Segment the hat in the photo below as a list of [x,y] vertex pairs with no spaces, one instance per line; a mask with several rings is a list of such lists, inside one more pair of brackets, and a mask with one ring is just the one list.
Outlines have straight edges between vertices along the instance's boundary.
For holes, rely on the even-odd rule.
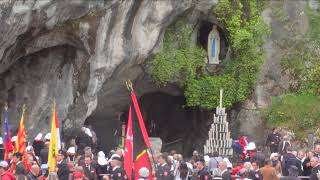
[[73,154],[77,153],[75,151],[75,147],[72,146],[68,148],[67,153]]
[[91,137],[92,137],[92,134],[90,129],[88,128],[85,129],[85,134],[86,134]]
[[116,160],[121,161],[121,157],[117,154],[113,154],[109,160],[107,161],[110,162],[113,160]]
[[13,136],[11,139],[12,142],[16,142],[17,140],[17,136]]
[[99,165],[103,165],[102,166],[107,164],[108,162],[106,158],[105,159],[105,155],[103,151],[99,151],[97,155],[98,159],[97,161]]
[[34,140],[37,141],[41,140],[43,135],[42,133],[38,133]]
[[45,136],[45,140],[50,140],[51,136],[51,133],[47,133]]
[[143,178],[147,178],[149,175],[149,170],[145,167],[143,167],[139,169],[139,175]]
[[0,167],[7,168],[8,167],[8,163],[5,161],[0,161]]

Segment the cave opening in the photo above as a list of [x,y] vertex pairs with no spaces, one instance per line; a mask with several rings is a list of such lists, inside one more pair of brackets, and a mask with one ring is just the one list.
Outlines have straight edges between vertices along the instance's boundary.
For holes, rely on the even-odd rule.
[[[141,111],[149,137],[159,137],[162,141],[162,151],[168,151],[175,150],[183,155],[190,156],[195,149],[202,151],[204,142],[207,137],[207,134],[210,124],[209,118],[213,115],[207,110],[196,108],[185,107],[186,101],[185,96],[175,96],[162,92],[153,92],[144,94],[138,99]],[[117,147],[121,141],[121,137],[122,125],[127,124],[128,110],[128,105],[122,112],[115,117],[113,121],[88,121],[94,128],[100,141],[100,150],[110,151],[112,149]]]

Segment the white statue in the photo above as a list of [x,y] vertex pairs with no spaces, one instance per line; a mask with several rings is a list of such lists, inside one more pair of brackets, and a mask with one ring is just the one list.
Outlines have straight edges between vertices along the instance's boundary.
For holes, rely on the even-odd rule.
[[219,60],[220,46],[220,38],[218,30],[216,25],[214,25],[210,33],[209,32],[208,41],[208,50],[207,48],[208,54],[208,63],[211,64],[219,64]]

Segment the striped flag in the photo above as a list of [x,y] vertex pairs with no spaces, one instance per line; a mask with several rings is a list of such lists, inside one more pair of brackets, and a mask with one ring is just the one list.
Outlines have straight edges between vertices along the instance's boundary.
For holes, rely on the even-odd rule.
[[21,117],[19,126],[17,135],[17,139],[15,145],[15,152],[20,152],[25,158],[26,152],[26,133],[24,124],[24,120],[25,106],[23,106],[23,109]]
[[51,132],[50,142],[49,146],[48,159],[48,164],[49,172],[55,172],[56,170],[56,158],[58,154],[59,150],[60,138],[58,124],[58,120],[56,110],[56,106],[55,102],[54,102],[52,114]]
[[4,141],[4,145],[5,151],[4,156],[4,160],[8,161],[9,159],[8,155],[10,155],[8,154],[14,150],[14,148],[11,141],[11,134],[9,129],[8,120],[8,109],[6,105],[5,110],[5,128],[4,133],[5,131]]

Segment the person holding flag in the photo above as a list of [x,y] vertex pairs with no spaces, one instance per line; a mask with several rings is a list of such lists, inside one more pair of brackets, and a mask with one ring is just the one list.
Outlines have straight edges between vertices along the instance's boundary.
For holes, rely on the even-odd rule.
[[4,147],[5,151],[4,156],[4,160],[8,162],[9,164],[9,154],[13,152],[14,148],[12,143],[11,140],[11,134],[9,129],[8,120],[8,107],[9,106],[5,105],[5,126],[4,133],[5,131],[4,142]]

